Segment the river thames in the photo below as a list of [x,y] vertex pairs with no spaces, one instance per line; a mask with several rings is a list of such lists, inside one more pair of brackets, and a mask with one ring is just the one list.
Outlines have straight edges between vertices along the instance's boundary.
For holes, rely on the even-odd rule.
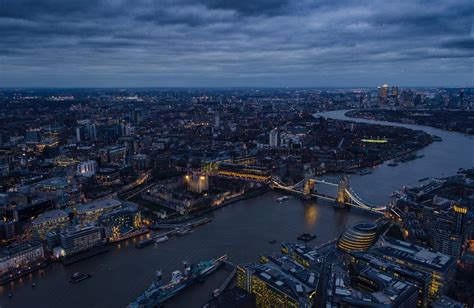
[[[168,242],[139,249],[134,246],[136,240],[130,240],[114,245],[108,253],[65,267],[60,264],[56,264],[0,288],[0,306],[6,307],[124,307],[145,289],[153,279],[156,270],[162,269],[165,281],[169,279],[171,271],[182,268],[182,261],[196,262],[218,256],[226,253],[230,261],[236,263],[257,261],[261,252],[279,250],[279,244],[268,244],[269,240],[286,241],[296,241],[296,237],[305,232],[314,233],[319,237],[310,244],[315,246],[337,237],[346,226],[362,220],[372,220],[379,217],[356,209],[336,210],[330,202],[312,200],[307,202],[294,198],[278,204],[275,199],[284,194],[277,192],[270,192],[255,198],[235,203],[216,211],[209,215],[214,221],[198,228],[193,233],[180,238],[172,238]],[[364,176],[353,175],[349,178],[350,184],[361,197],[372,203],[384,204],[390,201],[390,193],[404,185],[419,185],[418,179],[429,177],[441,177],[455,174],[459,168],[474,167],[474,137],[428,127],[346,118],[343,111],[334,111],[319,114],[325,117],[400,126],[416,129],[420,129],[443,138],[443,142],[435,142],[419,152],[426,156],[391,168],[385,164],[372,168],[372,173]],[[210,294],[224,277],[222,272],[214,274],[202,285],[192,286],[178,297],[167,303],[166,307],[200,307],[210,298]],[[93,277],[78,284],[68,284],[69,277],[76,271],[91,273]],[[36,282],[36,288],[31,287],[32,282]],[[13,297],[9,299],[7,293],[12,293]]]

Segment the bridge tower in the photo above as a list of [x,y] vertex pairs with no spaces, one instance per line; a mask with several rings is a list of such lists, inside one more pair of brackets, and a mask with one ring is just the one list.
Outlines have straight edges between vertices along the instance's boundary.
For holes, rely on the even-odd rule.
[[310,178],[306,178],[305,181],[304,185],[303,194],[305,199],[309,199],[311,198],[311,194],[314,192],[315,184],[316,183],[314,179]]
[[313,169],[311,169],[309,165],[308,166],[304,166],[305,172],[305,179],[303,191],[303,195],[305,199],[310,199],[311,197],[311,195],[314,191],[315,186],[316,182],[313,177],[314,176],[314,172]]
[[347,192],[346,191],[348,187],[348,180],[346,176],[343,176],[339,181],[338,186],[338,190],[336,202],[339,207],[345,207],[350,198]]

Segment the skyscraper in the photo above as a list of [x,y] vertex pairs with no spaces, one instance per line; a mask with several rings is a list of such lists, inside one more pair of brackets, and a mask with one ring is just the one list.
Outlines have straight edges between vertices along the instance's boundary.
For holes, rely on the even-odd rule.
[[40,142],[41,138],[40,133],[40,129],[31,129],[26,131],[26,143],[31,144],[37,144]]
[[393,86],[391,92],[391,96],[396,98],[398,95],[398,87]]
[[276,128],[272,130],[269,135],[269,143],[270,147],[274,148],[278,147],[278,131]]
[[215,129],[219,129],[220,125],[220,113],[217,111],[215,111],[214,114],[214,127]]
[[388,97],[388,94],[389,88],[387,84],[382,85],[384,86],[378,87],[378,97],[380,98],[384,98],[384,99]]

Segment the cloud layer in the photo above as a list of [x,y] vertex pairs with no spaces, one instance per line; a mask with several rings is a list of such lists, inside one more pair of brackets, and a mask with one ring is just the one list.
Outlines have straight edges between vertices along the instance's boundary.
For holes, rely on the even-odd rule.
[[441,1],[407,0],[403,1],[353,0],[331,1],[287,0],[95,0],[0,0],[0,86],[372,86],[386,82],[402,85],[473,86],[474,39],[473,8],[471,0]]

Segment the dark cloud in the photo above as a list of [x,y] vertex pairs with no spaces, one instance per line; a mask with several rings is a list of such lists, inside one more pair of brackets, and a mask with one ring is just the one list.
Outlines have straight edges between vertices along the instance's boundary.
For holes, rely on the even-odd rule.
[[472,51],[474,50],[474,37],[471,36],[470,38],[457,39],[451,40],[442,44],[443,47],[455,49],[464,49]]
[[440,1],[406,0],[397,2],[360,0],[327,1],[245,0],[80,0],[0,0],[0,84],[10,86],[75,86],[160,86],[214,86],[269,85],[310,86],[375,85],[382,82],[419,85],[473,85],[473,7],[470,0]]
[[244,1],[222,0],[208,0],[203,3],[208,7],[214,9],[219,9],[232,10],[244,15],[254,15],[258,16],[265,15],[284,15],[290,8],[291,0],[256,0]]

